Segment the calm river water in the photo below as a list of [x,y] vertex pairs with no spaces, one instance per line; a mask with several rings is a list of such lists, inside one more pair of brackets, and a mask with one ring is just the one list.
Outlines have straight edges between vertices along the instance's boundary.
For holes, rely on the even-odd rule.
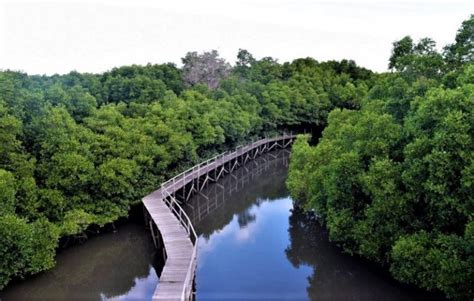
[[[422,294],[402,286],[365,262],[344,254],[337,248],[328,242],[326,233],[313,218],[294,208],[284,184],[287,175],[288,151],[278,151],[263,156],[221,179],[217,184],[211,184],[201,193],[191,199],[187,209],[199,235],[198,265],[196,279],[196,300],[406,300],[425,299]],[[156,262],[160,251],[154,250],[149,234],[141,224],[130,223],[118,228],[117,232],[94,237],[82,245],[69,248],[57,255],[57,266],[50,271],[10,286],[0,294],[1,301],[34,299],[41,300],[149,300],[158,281],[157,271],[161,268]]]
[[117,232],[98,235],[88,240],[82,245],[73,246],[62,251],[56,258],[56,266],[51,270],[32,277],[26,280],[12,284],[5,291],[0,293],[0,301],[42,300],[147,300],[152,295],[158,281],[155,264],[155,251],[150,234],[146,231],[143,224],[130,223],[118,227]]
[[266,155],[238,170],[232,175],[226,177],[216,185],[211,185],[200,195],[193,197],[189,214],[199,235],[198,264],[196,280],[197,300],[413,300],[425,297],[420,293],[402,286],[360,260],[344,254],[329,242],[325,231],[318,224],[314,218],[294,209],[292,201],[285,186],[288,162],[288,151],[279,151]]

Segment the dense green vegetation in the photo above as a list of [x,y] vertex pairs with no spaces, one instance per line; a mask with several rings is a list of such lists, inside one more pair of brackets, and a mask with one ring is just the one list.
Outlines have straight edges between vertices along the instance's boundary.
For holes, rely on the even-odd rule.
[[82,74],[74,71],[66,75],[32,76],[20,72],[0,71],[0,289],[13,278],[20,278],[52,267],[59,238],[83,234],[89,227],[101,227],[127,215],[130,206],[158,187],[163,180],[203,159],[227,148],[265,134],[271,135],[284,128],[313,125],[321,126],[325,124],[329,112],[336,107],[357,109],[371,85],[372,72],[358,67],[351,61],[319,63],[309,58],[281,64],[269,57],[258,60],[242,49],[233,68],[214,52],[201,54],[188,53],[183,60],[184,65],[181,69],[172,64],[119,67],[103,74]]
[[393,72],[372,77],[371,88],[360,104],[360,110],[336,109],[329,113],[327,126],[317,146],[309,146],[306,137],[300,137],[294,145],[287,184],[293,197],[306,209],[313,210],[328,230],[330,239],[343,247],[348,253],[357,254],[387,267],[396,279],[430,290],[440,291],[450,298],[472,300],[474,296],[474,46],[474,16],[470,16],[459,29],[454,43],[445,47],[442,53],[437,51],[433,40],[426,38],[415,44],[409,36],[395,42],[389,66]]
[[239,50],[234,67],[223,60],[216,51],[185,54],[182,69],[170,64],[119,67],[102,74],[72,73],[64,75],[42,76],[7,70],[0,72],[0,289],[14,278],[21,278],[51,268],[60,238],[82,235],[92,227],[101,227],[127,215],[131,206],[157,187],[164,180],[207,157],[240,143],[289,128],[326,127],[317,146],[309,146],[306,136],[298,139],[292,155],[288,185],[294,199],[304,208],[315,211],[321,222],[329,229],[329,237],[350,253],[359,255],[386,266],[396,279],[430,290],[437,290],[452,298],[473,299],[474,259],[474,17],[470,17],[460,28],[453,43],[438,52],[435,42],[427,37],[416,42],[408,36],[394,43],[389,63],[390,73],[376,74],[347,60],[323,62],[304,58],[281,64],[271,57],[256,59],[246,50]]

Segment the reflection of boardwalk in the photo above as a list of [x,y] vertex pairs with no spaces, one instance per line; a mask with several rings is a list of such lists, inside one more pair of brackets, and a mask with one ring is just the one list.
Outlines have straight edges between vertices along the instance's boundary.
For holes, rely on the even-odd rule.
[[[241,147],[230,153],[223,153],[196,166],[182,173],[162,184],[160,188],[147,196],[142,200],[149,218],[148,222],[152,231],[152,235],[155,245],[161,240],[164,245],[166,259],[159,283],[153,295],[153,300],[187,300],[192,298],[192,289],[196,264],[197,238],[194,228],[190,220],[178,202],[177,197],[185,201],[196,192],[200,192],[210,181],[217,181],[220,177],[262,154],[277,148],[285,148],[292,143],[295,137],[294,135],[284,135],[279,137],[262,139],[251,144]],[[159,229],[161,237],[154,232]]]
[[248,183],[254,180],[258,180],[260,176],[270,169],[279,165],[288,166],[289,151],[285,150],[281,150],[274,153],[269,153],[250,162],[226,177],[226,178],[208,187],[193,198],[189,206],[192,210],[186,210],[192,222],[195,226],[212,214],[216,210],[225,206],[228,197],[234,194],[244,190]]

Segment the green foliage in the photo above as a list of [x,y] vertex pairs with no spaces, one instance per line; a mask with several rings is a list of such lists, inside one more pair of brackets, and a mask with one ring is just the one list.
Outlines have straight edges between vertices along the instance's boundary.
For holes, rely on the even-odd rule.
[[12,173],[2,169],[0,169],[0,216],[5,214],[14,212],[15,204],[15,193],[16,195],[15,187],[15,183],[14,177]]
[[401,40],[393,43],[394,47],[389,62],[389,68],[396,70],[408,78],[413,79],[422,76],[429,78],[438,78],[444,68],[445,62],[442,55],[436,51],[436,44],[431,38],[423,38],[416,44],[414,44],[412,39],[408,35]]
[[[430,290],[442,291],[449,298],[469,300],[473,298],[474,244],[473,228],[474,194],[474,66],[467,50],[472,39],[472,17],[462,25],[454,44],[449,46],[446,51],[459,51],[459,55],[443,56],[435,51],[433,40],[423,39],[415,45],[409,36],[395,43],[389,66],[397,72],[374,77],[366,97],[362,100],[360,110],[336,109],[329,113],[328,124],[317,146],[310,147],[304,138],[299,138],[293,147],[287,184],[291,194],[305,209],[313,209],[328,230],[330,239],[343,247],[346,252],[360,255],[389,268],[395,279]],[[450,60],[457,57],[457,64]],[[340,103],[338,107],[347,107]]]
[[307,137],[300,137],[294,145],[288,181],[291,194],[307,210],[313,209],[328,228],[330,238],[344,247],[347,252],[361,255],[390,268],[395,278],[430,290],[437,289],[454,298],[472,298],[473,261],[474,129],[474,66],[472,62],[472,17],[461,25],[454,44],[447,46],[440,55],[433,40],[426,38],[416,43],[408,36],[395,43],[390,62],[391,73],[375,74],[347,60],[320,63],[312,58],[303,58],[281,64],[272,57],[256,59],[247,50],[239,50],[236,65],[233,69],[214,51],[201,54],[187,53],[182,71],[172,64],[119,67],[103,74],[71,73],[65,75],[33,76],[11,71],[0,71],[0,288],[16,277],[24,277],[52,267],[59,237],[79,234],[92,225],[102,226],[128,214],[129,208],[166,179],[205,158],[232,146],[287,128],[300,128],[304,126],[327,126],[317,147],[310,147]]
[[294,200],[305,200],[309,198],[308,189],[310,186],[309,179],[302,176],[305,169],[305,165],[314,161],[307,158],[310,154],[308,141],[310,137],[308,136],[298,136],[298,137],[292,146],[291,161],[291,169],[289,169],[289,173],[287,182],[287,186]]
[[11,71],[0,71],[0,185],[0,218],[2,225],[0,243],[0,289],[12,278],[25,276],[52,267],[58,236],[79,235],[92,225],[102,226],[127,215],[130,207],[168,178],[203,159],[231,147],[290,126],[325,124],[329,111],[336,106],[357,106],[367,92],[367,86],[359,79],[373,76],[353,63],[320,64],[310,59],[296,60],[283,66],[271,58],[256,59],[248,52],[240,51],[237,66],[233,69],[213,52],[198,55],[191,53],[184,59],[185,65],[182,71],[172,64],[119,67],[103,74],[92,74],[73,72],[65,75],[33,76]]
[[464,21],[459,29],[455,38],[455,43],[448,45],[444,48],[444,54],[447,62],[451,68],[462,68],[463,64],[471,62],[474,60],[474,15],[471,14],[470,18]]
[[0,262],[0,286],[4,286],[13,276],[22,277],[48,269],[54,266],[54,260],[55,250],[57,246],[58,232],[55,226],[43,219],[40,219],[32,223],[27,223],[26,220],[19,218],[11,214],[0,215],[0,258],[3,258]]
[[473,295],[473,281],[472,256],[474,255],[472,251],[473,244],[471,236],[470,240],[451,234],[452,235],[439,234],[430,234],[424,231],[422,231],[402,237],[394,244],[392,251],[393,264],[391,266],[391,271],[396,279],[407,282],[412,282],[424,288],[431,290],[436,289],[444,291],[449,298],[465,298]]

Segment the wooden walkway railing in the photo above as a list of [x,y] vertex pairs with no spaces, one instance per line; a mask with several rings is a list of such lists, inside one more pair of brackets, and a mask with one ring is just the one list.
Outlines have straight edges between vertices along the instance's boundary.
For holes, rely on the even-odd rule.
[[222,181],[217,185],[212,185],[203,189],[203,191],[189,200],[190,209],[186,211],[194,227],[196,227],[203,220],[208,218],[212,219],[214,212],[224,206],[232,195],[245,193],[245,190],[252,181],[258,181],[262,174],[266,173],[268,169],[281,165],[288,166],[289,154],[289,150],[278,150],[277,153],[270,154],[266,159],[259,157],[249,163],[242,168],[235,170],[232,175]]
[[215,182],[223,175],[230,172],[261,154],[270,151],[275,148],[285,148],[292,143],[296,136],[284,134],[278,137],[261,139],[248,145],[238,147],[232,152],[225,152],[203,162],[185,171],[163,183],[159,189],[142,199],[145,210],[147,222],[151,229],[153,241],[157,247],[162,243],[164,247],[165,265],[161,274],[159,282],[153,296],[153,300],[189,300],[193,298],[193,287],[197,253],[197,235],[189,218],[179,203],[178,199],[183,202],[188,200],[194,193],[200,191],[211,181]]

